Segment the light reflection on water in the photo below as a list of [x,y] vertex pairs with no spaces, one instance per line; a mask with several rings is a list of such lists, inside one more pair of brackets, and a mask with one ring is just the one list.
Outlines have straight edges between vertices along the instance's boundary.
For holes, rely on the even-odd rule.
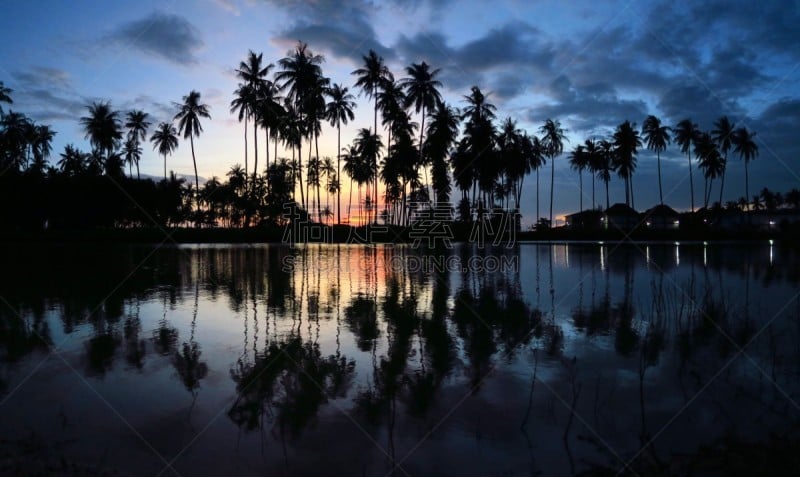
[[[64,462],[86,471],[113,470],[134,474],[176,470],[180,474],[284,473],[375,474],[575,473],[592,468],[621,470],[632,457],[638,473],[646,473],[676,455],[688,455],[725,437],[753,441],[796,432],[800,323],[798,254],[777,244],[522,244],[511,250],[468,247],[425,253],[403,246],[190,246],[156,249],[144,247],[33,247],[3,252],[8,273],[0,279],[0,400],[0,470],[56,472]],[[505,263],[506,269],[490,271],[458,266],[441,272],[414,265],[443,254],[457,264]]]

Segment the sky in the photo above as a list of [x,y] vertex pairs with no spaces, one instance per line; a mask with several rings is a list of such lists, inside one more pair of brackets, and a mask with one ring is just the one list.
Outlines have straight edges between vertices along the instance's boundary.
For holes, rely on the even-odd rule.
[[[397,78],[404,77],[404,67],[422,60],[439,69],[443,97],[458,108],[472,85],[480,87],[497,107],[498,121],[510,116],[529,134],[536,134],[546,118],[558,119],[567,130],[566,152],[588,138],[608,137],[616,125],[628,119],[640,126],[649,113],[670,125],[689,117],[704,130],[712,130],[714,120],[723,115],[755,132],[760,155],[750,165],[750,195],[765,187],[781,192],[800,186],[800,9],[800,1],[709,1],[695,2],[571,1],[355,0],[224,0],[112,2],[17,1],[4,2],[0,23],[0,81],[13,90],[10,108],[56,129],[53,162],[67,143],[90,150],[78,121],[92,101],[108,101],[121,112],[136,108],[149,113],[153,123],[171,119],[181,98],[195,88],[210,107],[212,119],[203,123],[204,133],[195,143],[199,175],[223,177],[233,164],[244,163],[244,127],[228,109],[238,82],[234,71],[250,50],[263,53],[266,62],[275,63],[300,41],[324,56],[323,74],[357,93],[352,74],[370,48],[382,55]],[[665,201],[681,211],[689,208],[688,159],[672,144],[661,158]],[[554,213],[558,216],[579,209],[579,174],[569,169],[566,153],[555,160]],[[642,148],[634,180],[635,206],[641,210],[659,203],[655,154]],[[723,202],[744,195],[744,166],[738,157],[730,154]],[[342,144],[350,143],[358,128],[372,125],[372,103],[360,95],[355,120],[342,130]],[[168,169],[190,176],[193,166],[188,144],[182,144],[168,160]],[[522,193],[524,224],[535,221],[535,178],[528,177]],[[162,176],[163,160],[147,145],[140,165],[143,174]],[[326,124],[320,142],[320,156],[336,156],[336,131]],[[541,178],[541,207],[543,216],[549,205],[549,163]],[[611,203],[625,201],[622,181],[615,177],[610,186]],[[591,204],[591,179],[584,174],[584,208]],[[701,174],[694,172],[696,203],[703,192]],[[606,198],[598,181],[595,201],[604,205]],[[259,161],[265,157],[262,132]]]

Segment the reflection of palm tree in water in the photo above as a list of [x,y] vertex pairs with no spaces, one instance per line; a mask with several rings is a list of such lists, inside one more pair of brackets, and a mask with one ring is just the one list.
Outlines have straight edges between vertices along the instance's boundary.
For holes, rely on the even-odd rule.
[[191,419],[191,413],[195,403],[200,385],[200,380],[204,378],[207,374],[208,370],[206,363],[200,361],[201,351],[199,344],[195,340],[196,321],[198,312],[199,294],[199,276],[196,281],[195,294],[195,299],[193,313],[193,318],[191,324],[189,341],[182,344],[182,349],[174,353],[173,363],[184,386],[192,394],[192,403],[189,412],[189,416]]

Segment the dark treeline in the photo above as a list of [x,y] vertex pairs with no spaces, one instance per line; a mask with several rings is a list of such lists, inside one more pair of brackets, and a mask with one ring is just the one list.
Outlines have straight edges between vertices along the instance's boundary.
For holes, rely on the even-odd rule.
[[[355,97],[346,86],[334,83],[323,74],[324,58],[300,43],[276,64],[265,63],[262,55],[251,51],[235,70],[240,81],[229,107],[244,126],[244,166],[233,164],[223,180],[213,177],[200,186],[194,140],[203,132],[202,123],[212,118],[198,91],[192,91],[175,104],[175,117],[154,126],[146,111],[116,112],[109,102],[93,102],[79,120],[92,149],[89,153],[68,144],[56,157],[51,146],[55,131],[15,111],[0,109],[0,196],[0,220],[9,225],[26,228],[56,227],[200,226],[246,227],[284,222],[285,204],[293,203],[318,222],[358,225],[369,222],[408,224],[422,208],[436,208],[463,222],[482,218],[490,211],[518,214],[522,201],[522,187],[527,174],[536,173],[536,224],[546,227],[553,223],[555,162],[563,154],[567,131],[558,120],[546,119],[535,134],[521,129],[513,118],[497,119],[495,106],[478,86],[473,86],[458,108],[443,101],[439,71],[423,62],[408,65],[399,79],[373,50],[363,57],[364,64],[353,72],[355,88],[374,103],[371,125],[358,131],[350,143],[342,144],[341,127],[355,120]],[[576,145],[569,155],[569,165],[580,174],[580,210],[584,208],[583,171],[591,175],[591,207],[601,209],[602,192],[596,193],[596,181],[605,187],[605,207],[610,207],[609,184],[615,174],[625,182],[625,204],[635,208],[633,180],[639,152],[644,146],[657,154],[660,198],[663,205],[660,156],[673,141],[688,158],[689,173],[698,167],[704,179],[703,196],[696,198],[692,181],[690,206],[711,207],[713,184],[719,178],[719,205],[748,211],[770,203],[797,205],[800,194],[796,189],[781,197],[768,191],[750,198],[748,164],[759,155],[754,133],[723,116],[715,122],[713,131],[703,132],[688,118],[671,128],[652,115],[645,119],[641,130],[629,119],[619,124],[609,137],[592,137]],[[728,156],[737,155],[745,164],[745,193],[739,201],[722,202]],[[188,140],[194,164],[194,184],[168,172],[167,159],[179,146],[179,139]],[[163,159],[163,180],[140,178],[139,164],[149,136],[150,145]],[[320,157],[318,142],[325,123],[337,131],[337,157]],[[550,195],[548,215],[540,214],[540,173],[550,161]],[[12,104],[12,90],[0,83],[0,103]],[[263,169],[259,169],[259,134],[266,144]],[[350,184],[344,215],[341,195],[346,175]],[[278,157],[279,147],[291,157]]]

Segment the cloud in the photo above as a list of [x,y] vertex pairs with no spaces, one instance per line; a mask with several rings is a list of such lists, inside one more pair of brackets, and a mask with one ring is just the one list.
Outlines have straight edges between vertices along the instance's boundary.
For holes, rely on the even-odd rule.
[[123,24],[107,35],[104,39],[110,42],[126,47],[137,48],[143,52],[178,64],[187,65],[197,62],[196,53],[204,45],[199,30],[181,16],[159,12],[154,12],[146,17]]
[[69,73],[60,69],[49,67],[34,66],[27,69],[13,72],[11,77],[14,81],[14,106],[28,115],[36,121],[72,120],[81,115],[89,102],[87,98],[77,93],[73,87]]

